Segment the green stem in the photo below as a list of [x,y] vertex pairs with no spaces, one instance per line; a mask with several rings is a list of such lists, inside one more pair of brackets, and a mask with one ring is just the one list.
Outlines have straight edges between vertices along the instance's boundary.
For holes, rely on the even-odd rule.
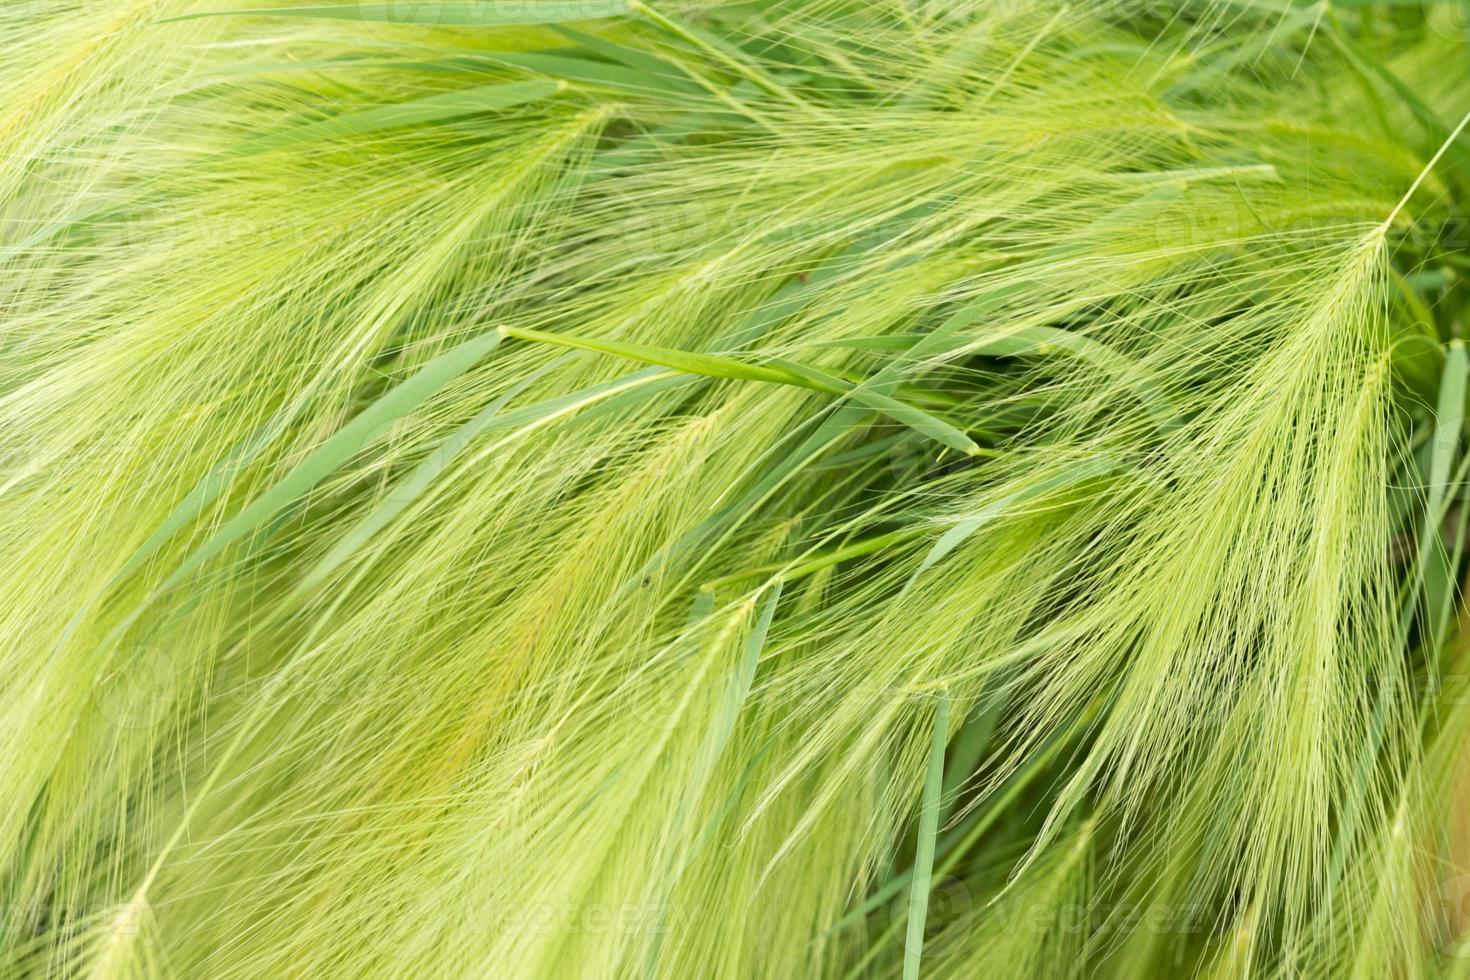
[[930,892],[932,885],[933,864],[948,732],[949,698],[947,692],[941,691],[938,696],[927,772],[921,807],[913,877],[909,900],[903,976],[905,980],[918,980]]

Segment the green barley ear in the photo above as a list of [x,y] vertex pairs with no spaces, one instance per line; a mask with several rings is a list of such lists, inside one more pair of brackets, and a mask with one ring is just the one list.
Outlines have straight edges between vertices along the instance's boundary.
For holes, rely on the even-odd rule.
[[397,977],[1470,977],[1466,764],[1467,319],[1470,315],[1470,88],[1462,4],[1083,3],[880,0],[487,0],[396,4],[61,0],[0,6],[0,897],[0,977]]

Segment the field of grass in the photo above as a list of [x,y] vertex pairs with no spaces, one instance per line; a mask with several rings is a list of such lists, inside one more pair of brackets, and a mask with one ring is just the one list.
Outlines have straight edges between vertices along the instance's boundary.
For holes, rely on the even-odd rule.
[[332,0],[0,0],[0,978],[638,980],[1341,978],[1470,980],[1470,446],[1465,438],[1470,307],[1470,0]]

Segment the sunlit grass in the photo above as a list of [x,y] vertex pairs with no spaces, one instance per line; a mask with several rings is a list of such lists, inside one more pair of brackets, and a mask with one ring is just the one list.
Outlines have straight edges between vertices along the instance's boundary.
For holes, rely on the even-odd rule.
[[0,4],[0,884],[0,975],[22,977],[1456,977],[1470,975],[1465,634],[1467,222],[1470,88],[1464,1],[1303,6],[1212,2],[1148,5],[802,0],[682,4],[612,0],[242,6],[237,0]]

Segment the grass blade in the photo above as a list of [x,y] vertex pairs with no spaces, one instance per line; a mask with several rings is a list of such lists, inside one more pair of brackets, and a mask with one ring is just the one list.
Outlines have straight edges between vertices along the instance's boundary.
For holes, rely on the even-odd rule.
[[302,125],[252,141],[238,150],[241,154],[250,155],[318,140],[332,140],[363,136],[397,129],[458,119],[470,115],[501,110],[547,99],[564,89],[564,84],[549,80],[529,80],[488,85],[443,93],[403,103],[379,106],[358,112],[351,112]]
[[259,456],[274,434],[274,428],[266,428],[256,433],[254,437],[239,444],[218,464],[207,473],[133,554],[113,578],[115,583],[135,571],[170,538],[200,516],[207,507],[217,499],[239,473],[245,469]]
[[636,95],[659,93],[704,99],[706,94],[692,83],[680,84],[678,78],[666,72],[654,72],[566,54],[551,54],[540,52],[496,52],[484,55],[487,61],[548,75],[554,78],[624,91]]
[[937,701],[927,774],[921,807],[914,875],[909,896],[903,980],[918,980],[932,877],[948,727],[949,699],[946,692],[940,691]]
[[[1416,576],[1422,588],[1426,615],[1426,627],[1431,650],[1437,650],[1439,642],[1448,626],[1451,601],[1451,572],[1440,528],[1452,489],[1451,469],[1459,447],[1465,420],[1466,375],[1470,368],[1470,358],[1462,341],[1454,340],[1449,346],[1442,373],[1431,454],[1424,514],[1420,532]],[[1431,666],[1438,660],[1432,655]]]
[[695,94],[704,94],[700,86],[686,73],[672,63],[650,52],[618,43],[607,38],[589,34],[565,26],[551,28],[557,33],[609,61],[622,64],[644,75],[655,78],[668,87]]
[[384,500],[336,543],[333,547],[303,578],[295,591],[302,593],[317,585],[391,522],[421,495],[470,441],[488,427],[504,407],[542,374],[544,370],[530,375],[488,405],[448,437],[386,496]]
[[526,328],[504,327],[505,336],[625,357],[689,373],[718,378],[790,385],[833,395],[848,395],[861,404],[880,412],[936,441],[970,455],[980,455],[983,451],[955,426],[924,411],[901,403],[881,392],[858,385],[852,385],[817,370],[782,359],[774,359],[770,365],[754,365],[726,356],[685,351],[626,342],[576,337]]
[[164,592],[183,581],[210,560],[305,494],[370,442],[493,351],[502,336],[493,330],[468,340],[433,360],[405,381],[391,389],[325,441],[280,480],[212,534],[169,577],[159,590]]

